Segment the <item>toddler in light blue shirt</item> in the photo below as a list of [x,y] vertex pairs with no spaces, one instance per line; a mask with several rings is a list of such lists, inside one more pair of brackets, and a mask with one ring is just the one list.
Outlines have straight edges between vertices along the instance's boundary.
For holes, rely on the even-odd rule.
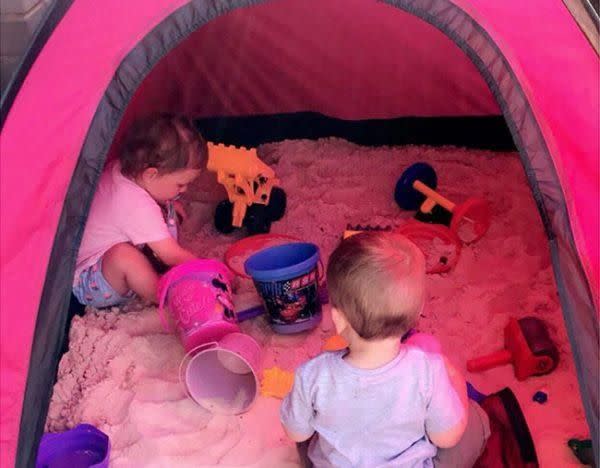
[[457,459],[464,466],[471,466],[483,450],[489,433],[489,422],[485,413],[477,405],[467,403],[465,380],[439,351],[436,341],[417,334],[401,345],[400,337],[416,323],[425,302],[425,263],[421,251],[409,240],[397,234],[382,232],[364,232],[344,240],[331,255],[327,271],[327,280],[335,329],[350,345],[342,351],[324,353],[299,367],[291,393],[285,399],[281,408],[281,421],[289,437],[296,442],[308,441],[308,458],[315,467],[457,467]]

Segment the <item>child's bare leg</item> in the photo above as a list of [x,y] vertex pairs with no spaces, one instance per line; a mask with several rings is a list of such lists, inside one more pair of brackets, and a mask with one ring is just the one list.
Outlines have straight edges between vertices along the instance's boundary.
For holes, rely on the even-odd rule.
[[130,289],[143,299],[157,303],[157,290],[158,276],[151,265],[148,259],[144,256],[142,252],[132,245],[127,243],[120,243],[110,248],[104,255],[102,261],[102,273],[104,277],[114,290],[124,296]]

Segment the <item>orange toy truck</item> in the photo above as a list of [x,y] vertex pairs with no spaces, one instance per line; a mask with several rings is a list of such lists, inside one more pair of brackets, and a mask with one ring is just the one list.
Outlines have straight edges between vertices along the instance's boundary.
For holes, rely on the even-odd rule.
[[209,155],[207,169],[212,172],[216,172],[218,182],[224,186],[227,192],[228,200],[223,200],[216,208],[214,221],[216,229],[223,234],[231,233],[236,228],[246,227],[250,234],[264,233],[269,232],[271,223],[282,218],[286,208],[286,193],[278,186],[279,182],[272,169],[258,158],[256,149],[208,143]]

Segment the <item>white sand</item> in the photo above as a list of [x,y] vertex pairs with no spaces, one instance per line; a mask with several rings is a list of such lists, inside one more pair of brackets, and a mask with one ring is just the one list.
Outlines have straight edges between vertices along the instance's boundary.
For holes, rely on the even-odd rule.
[[[470,151],[454,148],[405,147],[365,148],[335,138],[316,141],[292,141],[262,146],[259,154],[273,167],[288,195],[288,211],[283,219],[273,225],[272,232],[289,234],[318,244],[325,260],[338,242],[347,223],[397,225],[413,213],[402,212],[393,201],[394,183],[411,162],[427,161],[437,169],[440,193],[457,203],[472,195],[489,199],[494,216],[489,232],[475,244],[463,247],[457,267],[447,274],[428,276],[429,298],[419,328],[440,338],[446,352],[480,391],[490,393],[509,385],[517,396],[531,428],[542,467],[580,466],[565,444],[570,437],[588,437],[572,356],[557,295],[546,238],[517,154]],[[62,359],[47,422],[47,431],[61,431],[83,422],[93,424],[111,436],[111,467],[149,466],[240,466],[273,467],[299,466],[294,445],[285,438],[278,421],[279,400],[260,397],[249,413],[239,416],[214,416],[188,400],[178,381],[178,367],[184,353],[175,336],[162,332],[155,308],[132,305],[127,312],[116,310],[112,313],[89,310],[84,318],[74,318],[70,338],[70,350]],[[509,316],[521,317],[528,315],[544,318],[560,350],[560,364],[552,374],[518,383],[509,365],[478,374],[466,374],[466,359],[501,348],[503,341],[503,329]],[[183,242],[201,256],[220,258],[231,243],[242,237],[242,232],[223,237],[212,228],[212,215],[215,204],[226,196],[212,174],[205,174],[188,195],[190,218],[184,226]],[[327,307],[322,325],[312,333],[286,337],[272,333],[262,317],[243,324],[243,329],[264,346],[263,368],[278,366],[288,371],[319,353],[323,340],[334,333]],[[544,406],[531,401],[534,392],[543,388],[550,397]],[[250,293],[253,287],[247,279],[238,283],[238,293]]]

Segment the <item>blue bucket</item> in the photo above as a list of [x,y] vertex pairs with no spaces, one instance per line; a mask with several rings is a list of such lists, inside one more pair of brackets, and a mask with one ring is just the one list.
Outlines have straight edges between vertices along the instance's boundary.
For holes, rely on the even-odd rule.
[[320,323],[322,314],[318,293],[319,273],[319,248],[313,243],[289,243],[264,249],[249,257],[244,264],[245,272],[252,277],[255,286],[264,303],[271,326],[277,333],[286,334],[297,333],[312,329]]

